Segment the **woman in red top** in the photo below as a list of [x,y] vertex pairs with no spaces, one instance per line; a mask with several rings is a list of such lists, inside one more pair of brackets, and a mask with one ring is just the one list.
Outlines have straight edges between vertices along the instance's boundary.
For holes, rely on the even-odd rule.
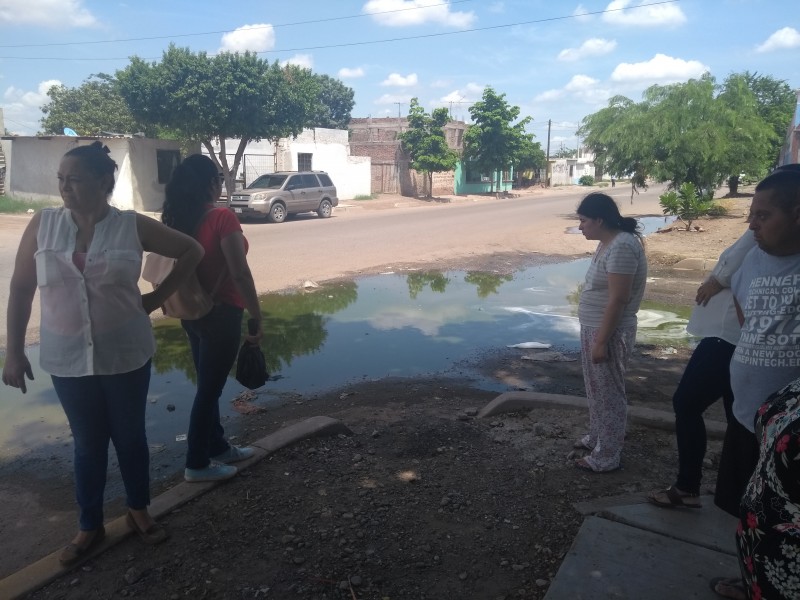
[[190,417],[185,479],[192,482],[221,480],[233,477],[238,470],[229,464],[247,459],[254,454],[254,449],[232,446],[225,438],[219,415],[219,398],[237,356],[241,335],[243,312],[245,307],[258,332],[247,336],[248,341],[257,343],[262,336],[260,307],[253,278],[246,259],[248,245],[237,218],[228,208],[215,208],[214,203],[221,193],[222,179],[210,158],[196,154],[188,157],[176,168],[167,187],[162,219],[166,225],[192,236],[204,247],[205,254],[196,271],[200,283],[213,297],[215,305],[207,315],[197,320],[181,320],[182,325],[188,336],[197,375],[197,389]]

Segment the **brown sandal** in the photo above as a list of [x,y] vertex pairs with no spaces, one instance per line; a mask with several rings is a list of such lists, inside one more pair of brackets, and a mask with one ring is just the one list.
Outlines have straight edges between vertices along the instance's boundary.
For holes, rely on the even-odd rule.
[[157,523],[155,523],[145,530],[141,529],[136,522],[131,512],[129,511],[126,516],[126,523],[139,537],[146,545],[157,545],[169,538],[169,534],[163,526]]
[[[698,509],[702,508],[702,504],[699,499],[699,494],[693,493],[688,493],[680,491],[673,485],[663,490],[653,490],[647,496],[648,501],[657,506],[668,508],[687,508]],[[661,493],[666,495],[667,501],[658,498]],[[690,498],[696,498],[697,502],[686,502]]]
[[98,529],[94,531],[94,534],[85,545],[79,545],[73,542],[64,547],[59,557],[59,561],[62,566],[67,567],[71,566],[88,556],[105,537],[105,528],[101,525]]

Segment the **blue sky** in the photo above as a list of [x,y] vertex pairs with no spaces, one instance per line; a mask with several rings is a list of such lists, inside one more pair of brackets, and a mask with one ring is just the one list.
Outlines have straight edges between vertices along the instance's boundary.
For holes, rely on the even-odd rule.
[[647,86],[685,81],[708,71],[721,82],[728,74],[748,70],[787,81],[792,88],[800,88],[800,5],[797,0],[589,0],[299,0],[209,2],[205,0],[138,0],[134,3],[81,0],[0,0],[0,106],[4,111],[6,128],[13,133],[36,134],[47,89],[56,82],[75,87],[93,73],[111,73],[126,66],[131,54],[157,61],[170,42],[196,51],[253,50],[271,61],[290,61],[342,80],[355,91],[354,117],[406,115],[410,98],[417,97],[427,110],[446,105],[454,118],[469,120],[468,108],[489,84],[534,121],[529,128],[545,146],[548,120],[552,121],[551,148],[576,147],[575,130],[584,116],[604,107],[611,96],[621,94],[638,101]]

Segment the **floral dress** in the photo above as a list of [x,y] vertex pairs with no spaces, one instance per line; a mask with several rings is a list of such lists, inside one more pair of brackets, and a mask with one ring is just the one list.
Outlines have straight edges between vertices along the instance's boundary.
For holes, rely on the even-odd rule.
[[757,412],[756,433],[760,447],[759,461],[741,502],[740,521],[737,530],[737,543],[741,569],[749,599],[756,600],[800,599],[800,378],[771,396]]

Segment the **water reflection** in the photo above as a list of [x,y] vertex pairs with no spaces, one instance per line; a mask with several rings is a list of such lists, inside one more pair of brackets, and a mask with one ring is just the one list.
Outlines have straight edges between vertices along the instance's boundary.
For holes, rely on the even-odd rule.
[[[482,351],[530,341],[546,343],[565,351],[578,351],[577,300],[590,259],[583,259],[566,263],[546,264],[520,270],[511,275],[499,273],[427,270],[387,274],[331,284],[306,291],[262,295],[261,304],[265,319],[263,347],[272,379],[260,392],[257,403],[267,407],[279,394],[292,393],[307,397],[357,380],[397,376],[409,377],[447,372],[457,364],[468,364]],[[157,343],[147,414],[147,428],[157,467],[167,472],[182,460],[186,444],[176,438],[186,432],[194,391],[195,373],[185,335],[177,320],[158,320],[154,327]],[[38,347],[29,351],[36,378],[26,396],[5,387],[0,405],[0,450],[6,458],[37,451],[69,456],[70,442],[66,422],[47,375],[38,370]],[[638,339],[642,342],[679,344],[688,342],[684,327],[691,307],[672,307],[645,302],[641,307]],[[231,376],[224,390],[220,408],[228,430],[234,432],[238,419],[230,401],[244,390]],[[490,388],[493,383],[479,380],[480,384]]]

